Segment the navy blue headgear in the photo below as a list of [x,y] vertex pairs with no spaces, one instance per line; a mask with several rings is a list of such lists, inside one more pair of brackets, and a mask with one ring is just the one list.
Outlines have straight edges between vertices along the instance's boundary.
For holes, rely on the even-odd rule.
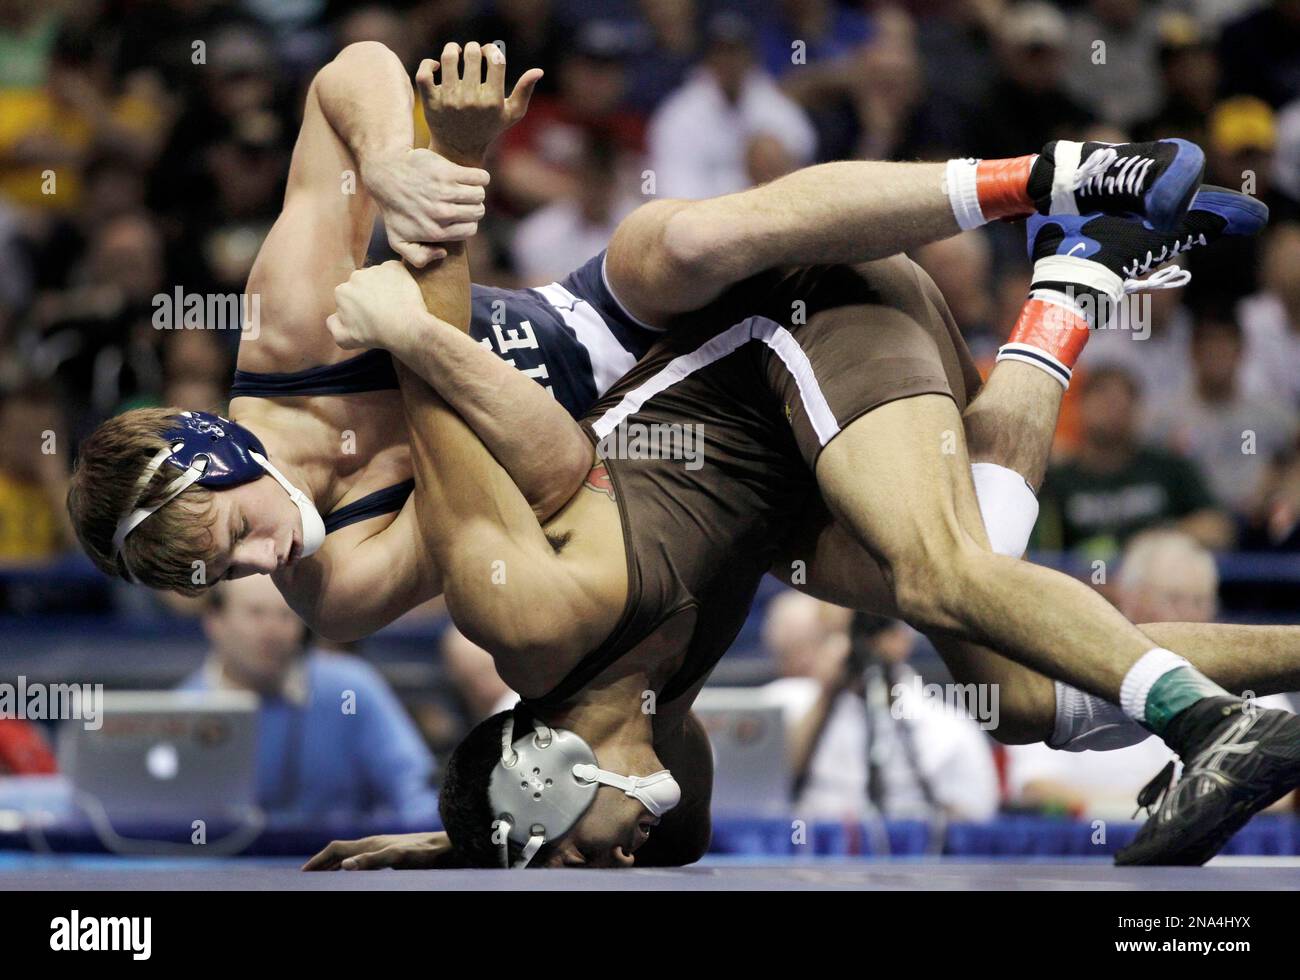
[[265,458],[267,454],[263,444],[252,432],[240,425],[217,415],[205,412],[184,412],[178,417],[176,425],[162,434],[173,450],[163,461],[185,472],[202,456],[208,459],[200,477],[195,481],[198,485],[214,489],[235,486],[260,478],[266,471],[250,454],[250,450]]
[[[267,460],[264,446],[254,434],[242,426],[211,413],[185,411],[177,417],[176,424],[162,434],[167,442],[144,469],[137,481],[132,504],[118,523],[113,540],[114,557],[120,555],[127,536],[146,519],[189,487],[196,484],[211,489],[227,488],[250,482],[268,472],[288,492],[303,515],[304,554],[309,554],[323,537],[323,524],[317,529],[320,519],[308,499],[288,482]],[[165,488],[159,503],[147,508],[136,506],[157,471],[165,463],[183,471]],[[127,568],[128,581],[133,578]]]

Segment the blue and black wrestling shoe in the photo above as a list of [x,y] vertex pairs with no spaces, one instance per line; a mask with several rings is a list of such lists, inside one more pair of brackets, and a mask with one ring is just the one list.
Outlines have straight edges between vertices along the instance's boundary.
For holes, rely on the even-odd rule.
[[1208,697],[1178,713],[1165,731],[1165,740],[1186,763],[1181,778],[1173,782],[1174,766],[1172,762],[1143,789],[1138,798],[1139,808],[1147,808],[1150,815],[1131,844],[1117,852],[1116,865],[1201,865],[1217,853],[1250,818],[1300,785],[1300,718],[1284,710],[1254,708],[1251,703],[1230,697]]
[[1161,232],[1151,221],[1100,214],[1073,216],[1030,216],[1027,225],[1028,254],[1034,262],[1033,288],[1077,289],[1087,285],[1117,301],[1122,294],[1184,285],[1191,273],[1171,267],[1144,279],[1151,272],[1187,252],[1228,236],[1257,235],[1268,223],[1269,207],[1251,196],[1223,188],[1203,184],[1173,231]]
[[1148,142],[1114,144],[1060,140],[1047,143],[1029,173],[1028,192],[1041,215],[1059,217],[1101,213],[1142,217],[1157,231],[1176,231],[1197,191],[1204,173],[1205,157],[1199,145],[1177,138]]
[[[1255,199],[1232,190],[1203,185],[1174,232],[1160,232],[1148,220],[1102,214],[1031,216],[1027,224],[1029,254],[1034,263],[1029,299],[1043,301],[1068,311],[1091,328],[1124,328],[1142,313],[1124,301],[1129,294],[1182,287],[1191,279],[1190,271],[1169,263],[1192,249],[1206,246],[1223,237],[1255,235],[1268,223],[1268,207]],[[1021,360],[1043,369],[1066,387],[1070,383],[1074,361],[1086,340],[1086,336],[1069,339],[1069,331],[1056,339],[1030,338],[1016,334],[998,350],[998,359]]]

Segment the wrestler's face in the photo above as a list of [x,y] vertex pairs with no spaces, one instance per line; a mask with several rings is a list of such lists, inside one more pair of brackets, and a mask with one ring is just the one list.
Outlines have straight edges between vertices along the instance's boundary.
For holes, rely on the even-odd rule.
[[212,530],[217,557],[208,570],[208,581],[229,580],[255,574],[269,574],[293,565],[301,555],[303,539],[302,519],[297,508],[284,490],[268,475],[245,484],[213,492]]
[[632,866],[635,861],[634,854],[648,839],[652,829],[659,821],[637,800],[612,787],[601,785],[591,806],[570,832],[554,845],[545,867],[589,867],[612,868]]

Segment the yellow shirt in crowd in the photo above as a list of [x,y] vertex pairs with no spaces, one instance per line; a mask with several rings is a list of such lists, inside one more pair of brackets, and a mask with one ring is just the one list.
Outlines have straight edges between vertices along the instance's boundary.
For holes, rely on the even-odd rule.
[[18,480],[0,472],[0,563],[15,563],[45,560],[56,556],[62,551],[57,520],[46,492],[36,484]]

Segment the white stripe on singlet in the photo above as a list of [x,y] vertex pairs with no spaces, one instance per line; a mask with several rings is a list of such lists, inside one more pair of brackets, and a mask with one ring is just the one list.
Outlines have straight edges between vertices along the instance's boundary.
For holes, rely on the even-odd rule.
[[532,288],[551,306],[558,311],[568,327],[573,330],[579,342],[588,352],[598,396],[603,394],[635,365],[637,358],[623,347],[600,315],[590,304],[576,296],[557,281],[546,286]]
[[673,359],[658,372],[629,392],[593,424],[593,433],[602,440],[631,415],[640,410],[649,399],[735,351],[751,340],[761,340],[777,354],[795,381],[810,422],[823,447],[841,430],[816,378],[811,362],[792,334],[774,321],[759,317],[752,317],[720,333],[692,352]]

